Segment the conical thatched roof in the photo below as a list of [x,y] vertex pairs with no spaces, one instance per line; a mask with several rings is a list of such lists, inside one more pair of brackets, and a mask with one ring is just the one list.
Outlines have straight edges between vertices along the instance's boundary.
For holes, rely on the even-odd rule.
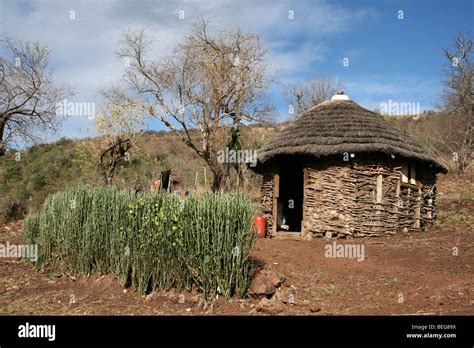
[[303,113],[296,121],[270,139],[258,152],[258,163],[262,164],[281,155],[308,155],[319,157],[333,155],[341,155],[345,153],[367,153],[376,152],[425,162],[433,166],[434,171],[447,172],[444,167],[428,154],[426,150],[413,139],[405,135],[385,121],[383,117],[362,107],[351,100],[339,100],[335,99],[324,102]]

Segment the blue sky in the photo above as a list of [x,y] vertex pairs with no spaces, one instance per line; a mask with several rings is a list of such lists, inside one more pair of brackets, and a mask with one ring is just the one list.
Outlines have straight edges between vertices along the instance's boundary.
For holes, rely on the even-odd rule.
[[[100,103],[97,93],[99,89],[119,79],[125,66],[114,55],[120,34],[129,28],[145,28],[159,41],[156,52],[163,56],[169,54],[175,43],[188,33],[191,23],[201,17],[209,18],[213,30],[238,26],[244,31],[257,31],[268,48],[269,72],[277,75],[282,83],[309,79],[315,76],[330,74],[342,79],[349,97],[365,107],[373,109],[390,100],[401,102],[420,103],[422,110],[431,109],[438,100],[441,88],[443,58],[441,49],[450,47],[452,37],[458,32],[473,35],[474,1],[465,0],[349,1],[257,1],[253,0],[229,1],[224,0],[190,1],[113,0],[97,1],[76,0],[66,1],[53,0],[33,1],[0,0],[0,35],[42,42],[50,48],[56,82],[69,84],[77,90],[71,101]],[[82,137],[90,135],[86,130],[92,128],[92,121],[84,117],[74,117],[65,122],[60,132],[50,136],[49,141],[63,136]],[[288,107],[278,87],[274,86],[268,92],[277,109],[280,121],[285,118]],[[185,20],[180,20],[178,16],[180,10],[185,10]],[[156,122],[151,122],[150,127],[157,129],[163,128]],[[349,67],[343,67],[343,57],[349,58]],[[70,10],[75,10],[76,19],[70,20]],[[289,10],[294,11],[294,19],[287,18]],[[398,10],[403,10],[403,19],[398,19]]]

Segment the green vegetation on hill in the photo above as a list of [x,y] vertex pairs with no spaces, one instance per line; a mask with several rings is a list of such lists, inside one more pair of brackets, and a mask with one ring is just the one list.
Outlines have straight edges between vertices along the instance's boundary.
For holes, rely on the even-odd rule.
[[[38,211],[48,195],[72,187],[83,184],[98,186],[102,185],[97,169],[97,158],[84,157],[82,149],[95,139],[68,140],[62,139],[54,143],[36,145],[20,152],[19,159],[16,151],[10,151],[0,159],[0,223],[15,219],[22,218],[27,211],[33,212]],[[137,136],[136,141],[137,147],[131,150],[129,160],[121,163],[114,178],[113,185],[120,188],[132,188],[138,175],[143,191],[149,190],[153,174],[155,179],[162,170],[171,169],[181,183],[177,188],[182,191],[193,190],[206,191],[212,179],[211,173],[207,168],[204,175],[205,162],[201,159],[174,134],[162,131],[158,132],[148,131]],[[256,149],[282,126],[250,127],[244,129],[242,133],[243,141],[247,149]],[[257,192],[258,177],[250,172],[246,173],[249,177],[249,192]],[[197,172],[197,188],[195,186]],[[207,185],[205,183],[205,173]]]
[[[73,166],[74,152],[74,142],[66,139],[62,139],[54,144],[42,144],[34,146],[25,151],[19,153],[11,151],[4,156],[0,161],[0,190],[2,193],[0,200],[0,207],[4,219],[8,220],[20,217],[22,211],[28,208],[34,210],[39,208],[48,194],[54,192],[74,183],[82,178],[81,168]],[[15,205],[23,208],[16,212],[12,210]]]
[[[97,169],[97,159],[83,154],[83,150],[93,139],[72,140],[62,139],[54,143],[35,145],[21,152],[18,160],[16,151],[10,151],[0,159],[0,222],[22,218],[27,211],[37,212],[48,195],[81,184],[102,186]],[[137,176],[144,191],[149,191],[153,176],[155,180],[162,170],[170,169],[180,182],[178,189],[183,192],[187,190],[207,191],[212,180],[212,176],[204,161],[172,133],[162,131],[158,132],[146,131],[136,137],[136,146],[130,152],[129,160],[121,163],[113,180],[113,185],[120,188],[132,188]],[[443,129],[449,131],[449,115],[439,113],[429,112],[418,118],[411,116],[404,117],[385,116],[386,120],[427,147],[439,159],[448,166],[453,163],[453,152],[446,145],[446,139],[441,137]],[[257,149],[276,132],[283,128],[286,124],[245,127],[242,132],[242,141],[244,149]],[[246,173],[248,181],[245,191],[254,199],[258,198],[259,178],[250,171]],[[196,130],[191,130],[191,137],[198,137]]]

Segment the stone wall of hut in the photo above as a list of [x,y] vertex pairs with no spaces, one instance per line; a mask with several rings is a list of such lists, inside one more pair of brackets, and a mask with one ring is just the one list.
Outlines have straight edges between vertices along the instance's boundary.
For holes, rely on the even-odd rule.
[[[424,229],[433,224],[435,219],[436,193],[436,176],[429,170],[419,170],[417,174],[416,183],[403,183],[401,167],[363,164],[342,165],[338,164],[314,164],[306,165],[304,177],[305,183],[302,232],[304,238],[323,237],[349,237],[378,236],[388,234],[394,234],[404,230],[409,231]],[[267,218],[267,234],[271,236],[273,225],[273,202],[275,182],[274,174],[265,174],[263,178],[261,190],[262,200],[262,211]]]

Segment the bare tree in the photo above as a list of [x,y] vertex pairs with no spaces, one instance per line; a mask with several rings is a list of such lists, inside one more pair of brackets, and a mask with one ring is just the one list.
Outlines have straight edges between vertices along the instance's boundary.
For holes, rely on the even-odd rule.
[[343,82],[333,76],[319,76],[307,81],[295,83],[290,83],[285,86],[285,93],[287,101],[293,106],[295,114],[299,115],[314,106],[324,101],[329,99],[338,92],[342,90],[344,86]]
[[443,54],[448,60],[445,70],[444,88],[441,97],[443,102],[437,107],[445,112],[449,125],[442,126],[440,130],[436,132],[433,140],[437,152],[444,152],[449,154],[445,157],[450,158],[452,163],[451,167],[455,167],[458,171],[464,172],[474,165],[474,119],[473,115],[474,107],[474,68],[472,64],[473,43],[471,38],[465,35],[459,34],[454,37],[454,44],[451,50],[443,49]]
[[36,142],[40,140],[44,132],[56,129],[59,119],[56,114],[56,104],[62,99],[72,94],[68,87],[57,88],[53,85],[52,76],[52,70],[48,67],[49,61],[49,53],[47,48],[36,43],[23,42],[10,38],[2,38],[0,42],[0,52],[4,52],[0,59],[0,156],[4,155],[8,144],[19,139]]
[[[265,91],[269,82],[266,76],[265,51],[257,34],[251,33],[242,33],[237,30],[221,31],[214,35],[208,33],[208,22],[203,22],[194,26],[193,30],[175,49],[172,56],[161,61],[145,59],[152,40],[147,37],[143,31],[129,32],[125,34],[120,46],[119,56],[130,59],[132,63],[124,79],[126,87],[142,97],[143,104],[148,114],[159,119],[187,145],[205,160],[213,174],[212,190],[220,190],[227,164],[219,163],[217,153],[219,146],[235,147],[239,145],[241,124],[262,120],[268,113],[270,108],[265,98]],[[199,133],[198,141],[190,135],[190,129],[197,129]],[[224,126],[230,126],[230,132],[223,132]]]
[[443,49],[443,54],[450,61],[446,63],[445,70],[446,77],[443,82],[444,86],[442,97],[442,103],[441,108],[447,112],[459,114],[464,114],[468,117],[472,118],[474,107],[473,91],[474,81],[474,67],[472,63],[473,44],[472,39],[465,35],[461,34],[457,34],[453,39],[454,43],[452,50]]

